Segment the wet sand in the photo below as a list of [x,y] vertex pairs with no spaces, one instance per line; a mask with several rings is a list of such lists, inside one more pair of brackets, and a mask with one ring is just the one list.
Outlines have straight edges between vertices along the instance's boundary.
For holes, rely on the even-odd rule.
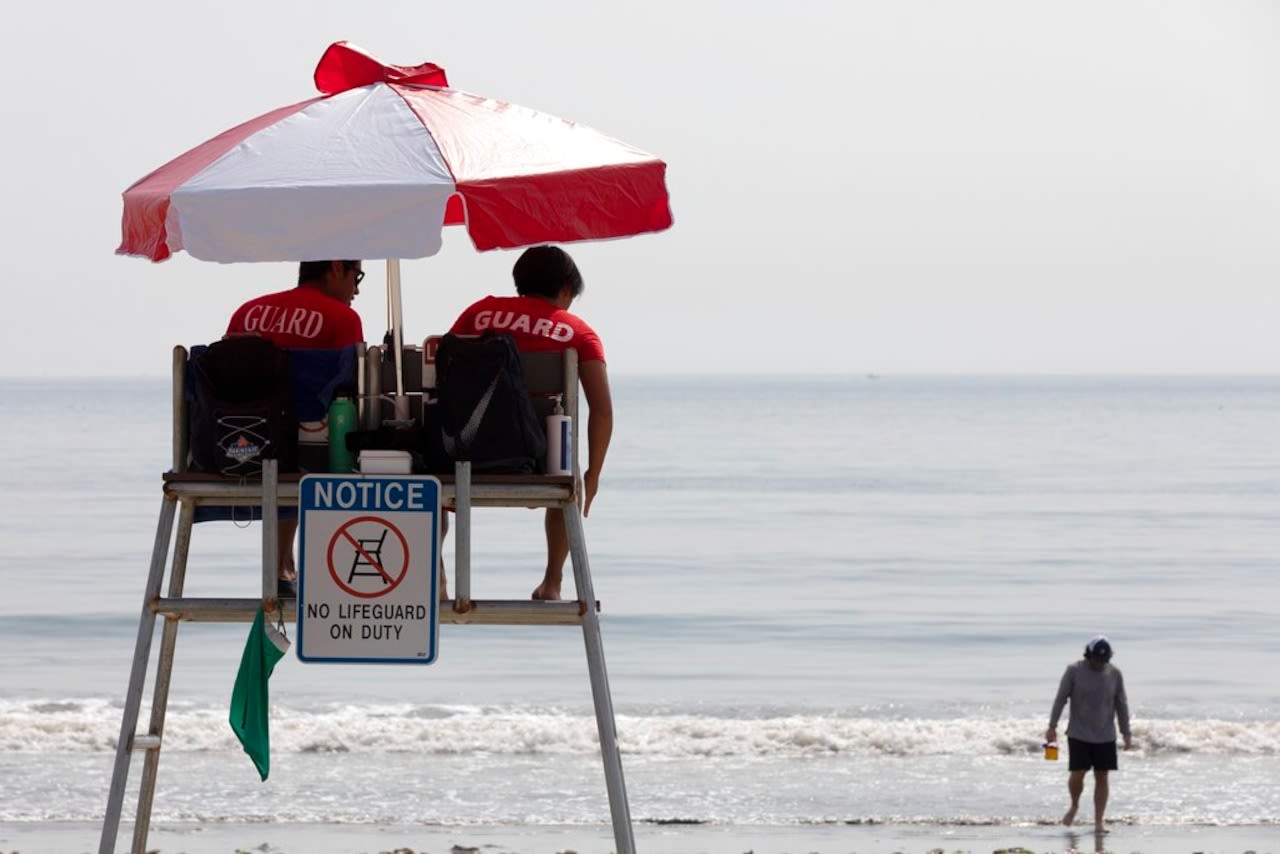
[[[1193,851],[1205,854],[1280,854],[1280,825],[1230,828],[1117,826],[1104,836],[1047,825],[1028,827],[905,825],[778,827],[764,828],[638,825],[635,829],[636,850],[645,854],[957,854],[1047,854],[1051,852],[1089,854],[1186,854]],[[149,835],[147,849],[158,854],[414,854],[608,854],[616,849],[609,827],[413,827],[334,825],[170,825],[155,826]],[[97,851],[99,826],[87,823],[0,824],[1,854],[77,854]],[[131,841],[131,826],[123,827],[115,850],[127,851]]]

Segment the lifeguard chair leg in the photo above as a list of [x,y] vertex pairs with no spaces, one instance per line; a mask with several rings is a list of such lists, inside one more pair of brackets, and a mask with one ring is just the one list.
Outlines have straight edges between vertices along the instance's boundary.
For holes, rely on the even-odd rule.
[[[159,658],[157,665],[148,735],[154,740],[155,746],[147,750],[144,758],[132,847],[133,852],[145,852],[149,830],[168,700],[179,625],[178,615],[166,615],[162,631]],[[169,579],[168,597],[173,598],[182,597],[195,513],[195,502],[182,502]]]
[[457,613],[468,613],[471,609],[471,462],[458,460],[455,464],[455,525],[454,597],[453,611]]
[[113,854],[120,820],[129,767],[151,648],[156,617],[152,604],[160,593],[177,506],[177,499],[166,496],[162,503],[153,550],[149,574],[144,593],[135,650],[125,702],[99,850],[99,854]]
[[577,595],[583,615],[582,624],[591,686],[604,768],[617,854],[635,854],[633,829],[617,740],[615,719],[608,680],[595,596],[592,583],[581,514],[575,502],[571,501],[563,508]]

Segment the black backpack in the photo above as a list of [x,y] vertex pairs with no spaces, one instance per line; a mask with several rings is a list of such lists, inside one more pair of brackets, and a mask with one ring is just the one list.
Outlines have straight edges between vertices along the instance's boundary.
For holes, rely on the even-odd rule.
[[436,357],[436,401],[424,408],[425,455],[429,469],[440,470],[457,461],[469,461],[477,473],[534,473],[542,471],[546,445],[544,428],[535,411],[525,383],[521,358],[511,334],[490,331],[474,337],[445,334],[441,339]]
[[202,349],[193,348],[190,377],[193,393],[190,409],[190,440],[192,469],[241,478],[260,478],[263,459],[275,458],[282,472],[297,471],[297,429],[293,388],[288,355],[263,337],[247,336],[223,339]]

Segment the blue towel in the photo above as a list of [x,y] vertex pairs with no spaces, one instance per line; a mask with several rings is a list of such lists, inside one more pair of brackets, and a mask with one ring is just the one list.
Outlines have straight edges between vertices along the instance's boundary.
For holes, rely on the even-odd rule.
[[[355,345],[340,349],[287,350],[293,381],[296,417],[301,421],[317,421],[324,418],[337,390],[355,377]],[[192,365],[196,357],[208,348],[206,344],[191,347],[187,365],[185,396],[188,401],[194,400],[196,384]]]

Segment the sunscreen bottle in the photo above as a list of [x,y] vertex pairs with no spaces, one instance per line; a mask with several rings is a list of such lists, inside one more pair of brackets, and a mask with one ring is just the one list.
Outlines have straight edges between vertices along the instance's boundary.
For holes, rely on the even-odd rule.
[[572,453],[572,433],[571,418],[564,413],[561,396],[557,395],[554,412],[546,417],[546,457],[545,474],[550,475],[569,475],[573,474]]

